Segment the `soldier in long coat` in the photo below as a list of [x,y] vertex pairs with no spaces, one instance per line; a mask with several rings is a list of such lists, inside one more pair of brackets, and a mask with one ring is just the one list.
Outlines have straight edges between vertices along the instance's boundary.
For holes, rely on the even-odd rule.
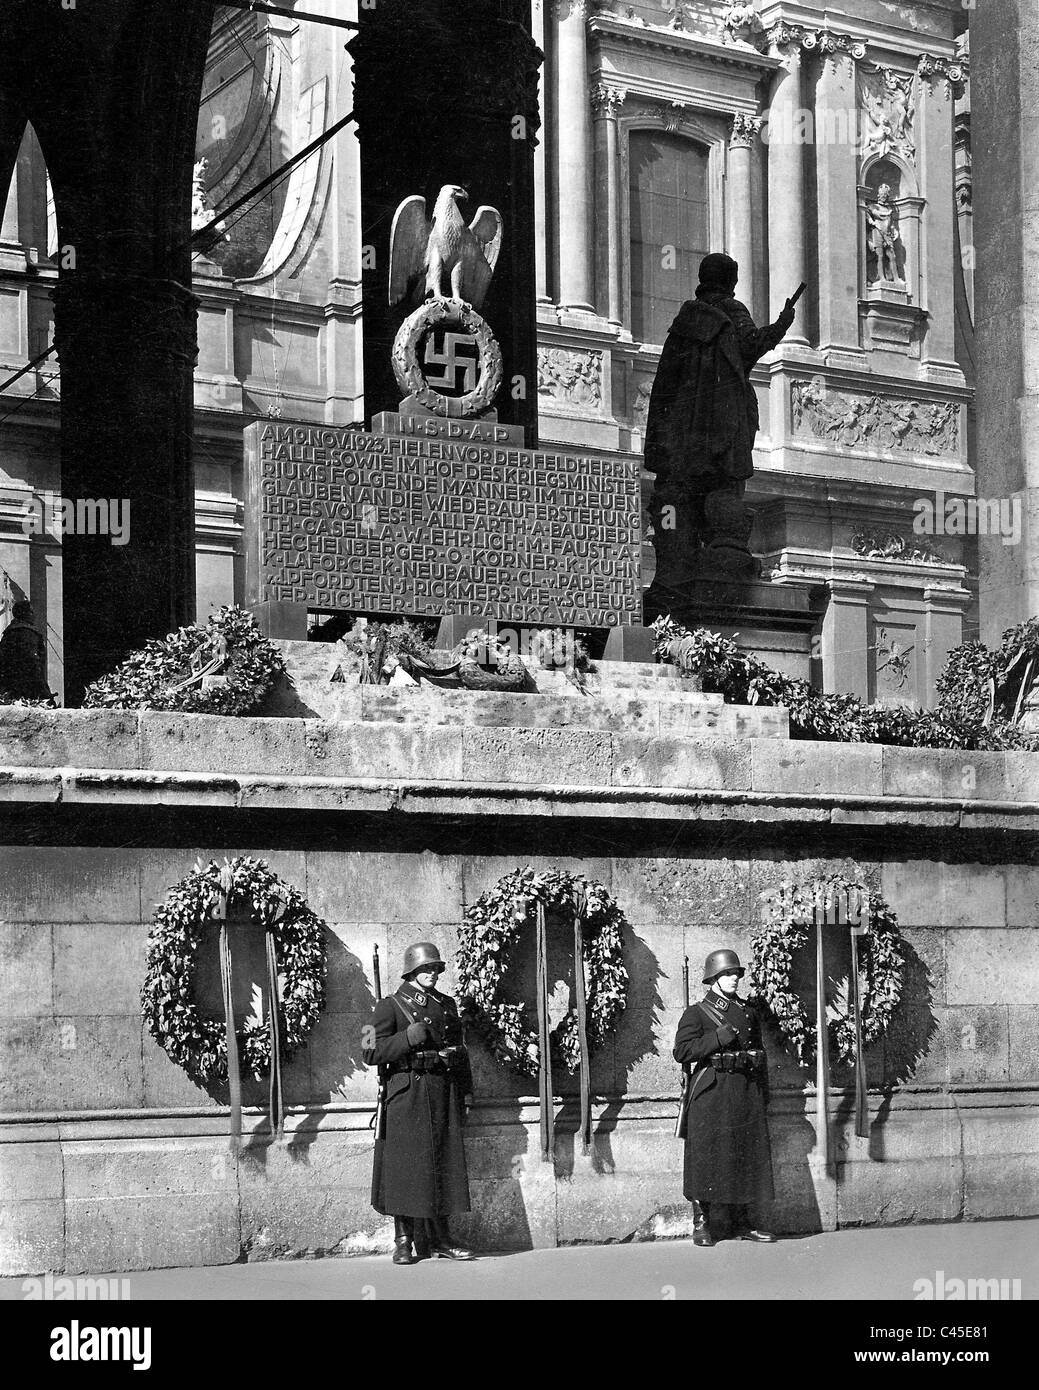
[[710,1226],[711,1211],[722,1204],[733,1208],[731,1224],[735,1238],[770,1243],[776,1237],[754,1225],[749,1208],[760,1208],[774,1197],[770,1143],[767,1122],[768,1078],[759,1017],[754,1007],[737,996],[738,982],[745,972],[735,951],[719,949],[706,958],[703,983],[710,987],[703,1001],[688,1008],[680,1021],[673,1049],[676,1060],[693,1068],[685,1099],[687,1105],[684,1168],[684,1194],[694,1207],[694,1243],[705,1247],[714,1244]]
[[379,1066],[384,1093],[383,1136],[376,1139],[371,1203],[378,1212],[395,1217],[395,1263],[410,1264],[428,1255],[469,1260],[473,1253],[451,1240],[446,1217],[471,1210],[462,1126],[472,1098],[472,1075],[455,1000],[435,989],[437,977],[446,967],[433,943],[421,942],[406,950],[400,988],[377,1004],[363,1055],[367,1064]]

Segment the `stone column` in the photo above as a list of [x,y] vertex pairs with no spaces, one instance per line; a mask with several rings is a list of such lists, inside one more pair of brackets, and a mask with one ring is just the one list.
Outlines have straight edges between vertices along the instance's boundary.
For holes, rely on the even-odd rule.
[[[541,133],[534,156],[535,252],[535,274],[536,298],[539,305],[551,303],[548,269],[548,234],[547,124],[543,124]],[[545,4],[552,0],[535,0],[532,12],[532,38],[545,55],[539,78],[539,99],[542,111],[542,122],[547,121],[545,109],[549,78],[548,66],[550,61],[545,18]]]
[[[805,278],[806,229],[803,131],[804,127],[804,105],[802,59],[800,49],[794,44],[784,44],[777,50],[784,67],[778,72],[768,116],[769,258],[770,319],[775,320],[785,301]],[[783,347],[808,345],[805,327],[805,301],[803,296],[797,305],[795,320],[784,340]]]
[[917,83],[917,120],[922,189],[926,199],[922,216],[922,242],[927,252],[921,263],[924,278],[923,305],[930,317],[923,343],[923,369],[925,375],[942,382],[948,382],[950,371],[959,374],[955,348],[955,233],[954,104],[953,83],[945,76],[922,76]]
[[841,51],[823,55],[815,95],[815,141],[819,284],[818,288],[819,348],[822,352],[853,352],[859,356],[858,300],[859,282],[859,235],[853,219],[857,214],[857,152],[852,137],[856,119],[856,69],[854,59]]
[[586,19],[587,0],[555,0],[556,78],[555,100],[559,206],[558,233],[559,257],[559,305],[563,311],[594,314],[593,297],[592,121],[588,95],[589,86]]
[[620,173],[618,151],[617,113],[627,94],[621,89],[600,84],[591,93],[592,106],[597,116],[597,176],[598,206],[604,217],[605,234],[597,237],[598,262],[600,266],[598,307],[606,316],[611,326],[618,329],[623,326],[622,315],[620,272],[621,256],[620,233]]
[[1039,612],[1039,342],[1034,327],[1039,308],[1039,159],[1039,11],[1033,0],[1005,0],[999,5],[981,5],[971,12],[972,140],[974,153],[975,311],[977,379],[977,492],[986,499],[1007,499],[1021,511],[1022,539],[1018,545],[1004,545],[998,535],[979,537],[981,637],[995,646],[1003,629]]
[[869,601],[875,586],[871,580],[854,580],[841,577],[828,580],[829,599],[822,625],[823,648],[822,653],[824,691],[852,694],[867,702],[870,698],[869,661]]
[[738,297],[753,313],[755,301],[754,246],[754,211],[752,193],[752,152],[763,122],[740,111],[734,116],[728,151],[728,186],[727,213],[729,254],[739,263],[739,278]]

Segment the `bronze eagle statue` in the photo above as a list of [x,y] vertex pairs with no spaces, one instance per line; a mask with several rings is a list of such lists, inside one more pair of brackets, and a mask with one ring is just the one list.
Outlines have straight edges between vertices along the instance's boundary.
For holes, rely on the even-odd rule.
[[457,203],[468,199],[468,192],[460,185],[444,185],[438,195],[431,219],[427,217],[425,198],[415,195],[405,200],[395,212],[390,237],[389,303],[393,307],[407,300],[417,307],[424,298],[450,298],[464,302],[478,312],[485,299],[498,258],[503,234],[503,220],[498,210],[483,204],[467,226]]

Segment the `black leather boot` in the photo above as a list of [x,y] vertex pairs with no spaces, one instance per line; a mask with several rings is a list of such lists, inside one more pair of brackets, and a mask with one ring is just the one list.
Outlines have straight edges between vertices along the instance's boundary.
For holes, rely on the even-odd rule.
[[457,1260],[471,1260],[476,1257],[471,1250],[452,1241],[446,1219],[439,1217],[428,1220],[430,1235],[429,1253],[432,1256]]
[[751,1224],[749,1212],[747,1206],[739,1206],[734,1210],[735,1226],[733,1234],[734,1239],[745,1240],[757,1243],[775,1243],[776,1238],[773,1233],[755,1228]]
[[413,1251],[414,1222],[412,1218],[395,1216],[394,1221],[395,1234],[394,1238],[395,1248],[392,1258],[393,1264],[410,1265],[417,1262],[416,1257]]
[[694,1223],[693,1232],[693,1244],[702,1247],[713,1247],[715,1242],[711,1234],[709,1222],[709,1204],[695,1201],[692,1202]]

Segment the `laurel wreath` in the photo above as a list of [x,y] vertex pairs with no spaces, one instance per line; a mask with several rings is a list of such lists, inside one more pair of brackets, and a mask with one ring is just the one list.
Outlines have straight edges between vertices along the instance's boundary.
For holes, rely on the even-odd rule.
[[[467,909],[459,934],[457,957],[459,993],[472,1025],[498,1061],[527,1075],[538,1075],[540,1053],[537,1032],[529,1026],[527,1005],[508,1002],[501,997],[510,948],[526,932],[535,930],[537,901],[543,902],[546,913],[573,920],[575,890],[584,890],[586,907],[582,935],[586,982],[588,1048],[593,1049],[611,1036],[626,1005],[628,974],[622,962],[624,913],[602,885],[555,868],[541,873],[527,867],[502,878]],[[550,1035],[553,1054],[573,1074],[580,1066],[580,1045],[576,1010],[571,1009]]]
[[[303,1045],[325,1004],[326,959],[324,922],[315,915],[300,892],[274,875],[265,861],[241,856],[218,866],[214,860],[204,867],[199,860],[191,873],[169,891],[163,903],[157,907],[148,939],[146,976],[141,991],[142,1015],[152,1035],[171,1059],[201,1083],[225,1081],[228,1075],[225,1020],[204,1018],[198,1011],[195,988],[199,949],[207,934],[215,933],[220,925],[214,914],[223,898],[231,906],[246,906],[258,928],[273,928],[281,998],[281,1055],[286,1061]],[[252,1013],[236,1033],[243,1068],[258,1080],[270,1070],[270,1032],[265,1020]]]
[[[404,321],[397,333],[391,353],[391,362],[397,382],[402,391],[415,397],[418,403],[440,416],[456,415],[463,417],[478,415],[491,406],[501,386],[503,370],[501,350],[487,322],[469,305],[459,300],[435,298],[424,304]],[[480,374],[476,388],[458,398],[447,398],[428,383],[419,360],[418,349],[429,330],[444,324],[454,324],[473,336],[479,356]]]
[[[161,639],[150,640],[144,648],[130,655],[118,668],[88,687],[82,704],[87,708],[134,709],[240,716],[254,713],[262,704],[278,677],[285,669],[280,651],[263,635],[252,615],[239,606],[227,605],[211,615],[205,624],[185,626]],[[191,678],[194,670],[203,668],[219,647],[225,654],[220,670],[208,684]]]
[[[895,914],[886,902],[861,881],[834,874],[805,882],[784,881],[768,898],[769,908],[764,921],[751,938],[752,955],[748,971],[749,993],[763,1002],[785,1038],[793,1047],[802,1066],[812,1062],[815,1052],[815,1029],[807,1011],[791,987],[792,958],[807,942],[817,909],[832,914],[847,903],[860,904],[867,927],[859,943],[863,1047],[867,1047],[883,1037],[902,998],[905,970],[904,946]],[[840,1059],[850,1063],[855,1061],[855,1027],[848,1010],[828,1006],[829,1044]]]

